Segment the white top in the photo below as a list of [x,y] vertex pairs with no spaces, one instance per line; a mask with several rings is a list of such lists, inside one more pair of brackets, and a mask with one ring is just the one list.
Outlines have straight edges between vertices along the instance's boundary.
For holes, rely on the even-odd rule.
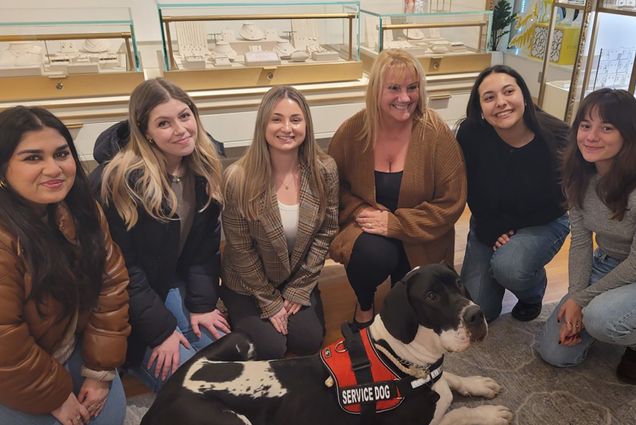
[[288,250],[290,254],[293,249],[296,239],[298,229],[299,211],[299,204],[293,205],[287,205],[278,201],[279,210],[280,210],[281,221],[287,244]]

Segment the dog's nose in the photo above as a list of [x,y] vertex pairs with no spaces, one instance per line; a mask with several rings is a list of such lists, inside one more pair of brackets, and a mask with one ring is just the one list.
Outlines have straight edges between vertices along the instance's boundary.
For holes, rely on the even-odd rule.
[[480,308],[476,305],[471,305],[465,309],[463,316],[463,320],[467,328],[470,332],[472,342],[473,341],[480,341],[484,339],[487,333],[487,325],[485,320],[484,315]]

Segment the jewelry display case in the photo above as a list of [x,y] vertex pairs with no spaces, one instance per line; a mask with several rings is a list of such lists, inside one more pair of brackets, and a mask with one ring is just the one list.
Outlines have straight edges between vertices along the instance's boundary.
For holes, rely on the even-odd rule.
[[127,94],[144,79],[140,66],[130,10],[122,7],[81,9],[47,8],[29,9],[3,9],[0,18],[0,82],[3,88],[0,92],[0,101],[20,101],[44,99],[54,99]]
[[[554,3],[551,21],[556,21],[559,9],[577,9],[582,28],[575,61],[570,68],[570,78],[555,78],[554,65],[547,65],[545,60],[539,104],[555,116],[571,121],[581,100],[592,91],[605,87],[629,90],[633,95],[636,84],[636,69],[635,65],[636,47],[636,1],[628,0],[585,0],[569,1],[559,0]],[[557,26],[551,22],[551,27]]]
[[382,0],[366,0],[361,7],[361,55],[366,69],[369,69],[380,51],[389,48],[399,48],[409,51],[421,61],[427,74],[444,74],[480,71],[491,64],[491,56],[487,49],[491,24],[492,11],[486,10],[485,2],[477,0],[413,0],[389,2]]
[[162,28],[164,63],[164,77],[189,90],[252,87],[275,85],[357,80],[362,77],[362,67],[359,57],[359,1],[300,1],[296,0],[284,3],[254,2],[204,3],[172,4],[158,3],[158,10]]

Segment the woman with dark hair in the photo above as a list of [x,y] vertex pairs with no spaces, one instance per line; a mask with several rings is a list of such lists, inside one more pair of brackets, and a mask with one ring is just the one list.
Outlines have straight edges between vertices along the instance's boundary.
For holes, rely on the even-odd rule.
[[461,272],[462,281],[489,321],[496,319],[501,312],[504,293],[507,288],[519,299],[512,311],[512,316],[521,321],[533,320],[540,314],[547,281],[545,266],[560,249],[569,231],[559,177],[559,157],[567,137],[568,125],[535,107],[526,84],[516,71],[506,65],[496,65],[486,69],[479,74],[471,91],[465,119],[460,123],[457,138],[464,153],[468,179],[468,205],[472,212],[465,256]]
[[119,250],[110,237],[105,217],[92,197],[70,133],[61,121],[44,109],[19,106],[0,112],[0,424],[43,424],[61,423],[65,425],[94,424],[110,425],[123,423],[126,403],[122,385],[116,370],[124,361],[127,336],[130,330],[128,319],[127,273]]
[[324,333],[324,321],[320,296],[317,285],[330,243],[337,230],[338,182],[336,165],[320,148],[315,139],[310,109],[303,95],[293,87],[279,86],[270,89],[263,98],[258,110],[252,143],[243,156],[227,169],[225,184],[226,207],[223,212],[223,222],[226,244],[223,259],[223,299],[227,307],[233,328],[247,333],[254,343],[257,356],[261,359],[281,358],[287,351],[302,355],[316,352],[320,349]]
[[627,347],[617,370],[618,377],[627,383],[636,384],[636,123],[636,99],[627,91],[604,88],[589,94],[579,106],[564,159],[563,183],[570,210],[572,237],[569,253],[569,286],[568,293],[551,315],[539,340],[539,352],[545,361],[556,366],[565,367],[579,365],[585,358],[588,350],[595,340]]
[[340,179],[340,228],[330,249],[331,258],[345,265],[347,276],[357,298],[353,321],[359,328],[370,325],[374,317],[374,298],[377,287],[389,278],[392,285],[414,267],[427,264],[443,262],[453,266],[455,234],[454,226],[465,208],[466,192],[466,177],[461,152],[453,134],[437,113],[427,106],[424,71],[418,59],[404,50],[389,49],[382,51],[374,63],[369,79],[366,97],[366,108],[345,121],[333,136],[328,151],[337,163]]
[[221,180],[221,163],[215,147],[202,126],[196,105],[181,88],[164,79],[150,79],[134,88],[130,98],[128,120],[106,130],[96,141],[93,157],[101,164],[91,176],[96,194],[104,207],[114,240],[122,249],[130,277],[130,320],[132,327],[127,358],[129,370],[156,392],[174,371],[197,352],[230,330],[227,321],[217,308],[220,267],[220,214],[222,207]]

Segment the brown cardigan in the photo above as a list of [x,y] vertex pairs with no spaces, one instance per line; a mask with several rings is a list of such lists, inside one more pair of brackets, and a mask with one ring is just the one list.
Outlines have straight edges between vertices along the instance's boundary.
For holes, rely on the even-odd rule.
[[329,157],[321,171],[325,177],[327,194],[325,215],[322,219],[319,215],[320,200],[310,186],[311,175],[308,167],[301,165],[299,218],[297,238],[291,254],[288,249],[275,193],[268,200],[262,195],[258,200],[260,212],[259,217],[255,220],[246,219],[240,212],[234,196],[234,182],[230,180],[226,184],[226,196],[222,219],[226,242],[225,250],[222,259],[222,284],[240,294],[253,296],[261,311],[261,318],[270,318],[283,307],[283,298],[305,306],[310,306],[310,295],[316,285],[326,257],[329,245],[337,230],[338,200],[338,177],[335,163]]
[[[31,278],[25,267],[19,243],[10,233],[0,226],[0,404],[31,414],[46,414],[61,406],[72,391],[72,380],[68,371],[51,356],[64,336],[73,316],[59,317],[59,304],[52,300],[48,300],[41,317],[34,300],[30,299]],[[105,217],[100,208],[100,220],[105,239],[106,258],[103,281],[96,307],[78,316],[76,334],[82,334],[82,356],[85,366],[93,370],[112,370],[122,364],[125,358],[127,336],[131,330],[128,321],[128,276],[123,258],[119,249],[111,239]],[[75,226],[72,216],[64,204],[59,204],[56,213],[57,226],[70,243],[76,243]]]
[[[463,157],[454,136],[448,127],[434,111],[427,109],[422,118],[414,123],[403,175],[396,213],[389,213],[388,226],[388,236],[402,241],[411,267],[444,261],[452,266],[454,254],[454,224],[459,218],[465,206],[467,187]],[[364,141],[359,135],[363,127],[364,109],[343,123],[332,138],[328,152],[336,161],[340,178],[340,209],[339,218],[340,230],[331,245],[330,255],[336,261],[347,265],[355,241],[362,231],[355,221],[358,211],[365,207],[379,208],[376,202],[374,168],[374,151],[372,147],[363,152]]]

